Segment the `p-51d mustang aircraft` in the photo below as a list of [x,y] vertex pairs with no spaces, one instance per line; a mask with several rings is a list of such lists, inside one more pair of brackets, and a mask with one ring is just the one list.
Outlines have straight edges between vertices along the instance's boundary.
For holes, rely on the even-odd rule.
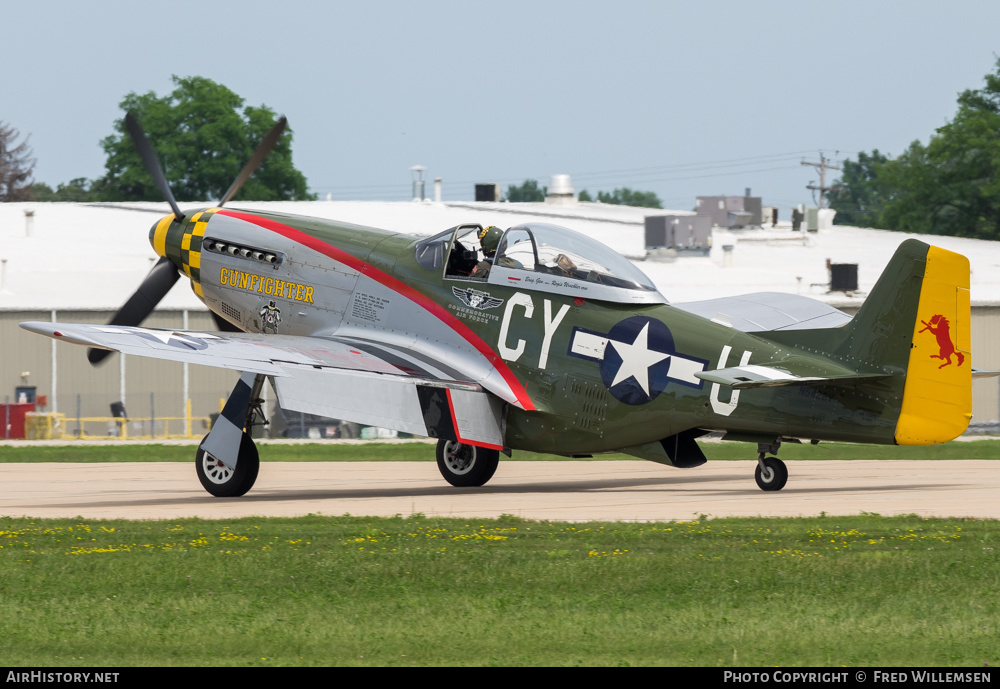
[[[21,327],[67,342],[89,346],[95,363],[110,351],[240,370],[240,377],[218,420],[197,450],[196,469],[203,486],[214,496],[241,496],[254,485],[260,460],[248,429],[263,422],[260,391],[269,378],[282,408],[438,438],[437,461],[445,480],[456,486],[483,486],[495,472],[500,454],[520,450],[580,456],[616,451],[687,469],[707,461],[695,439],[711,431],[758,445],[757,485],[767,492],[783,488],[788,469],[775,455],[783,440],[821,440],[914,445],[946,442],[963,433],[971,417],[971,388],[969,263],[963,256],[913,240],[903,242],[855,317],[805,297],[772,293],[670,306],[640,269],[602,244],[561,227],[525,223],[505,230],[465,224],[426,238],[280,213],[232,210],[223,207],[261,162],[285,127],[281,119],[217,207],[184,212],[178,208],[154,152],[131,114],[125,120],[145,164],[173,211],[151,227],[150,240],[161,260],[108,326],[31,322]],[[179,270],[216,318],[218,333],[146,329],[139,325],[179,277]]]

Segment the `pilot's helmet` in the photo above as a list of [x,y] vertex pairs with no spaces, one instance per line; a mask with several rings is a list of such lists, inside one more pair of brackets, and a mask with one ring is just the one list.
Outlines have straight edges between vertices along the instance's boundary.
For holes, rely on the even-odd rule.
[[484,252],[487,257],[492,257],[496,252],[498,245],[503,233],[498,227],[490,225],[484,228],[478,233],[478,238]]

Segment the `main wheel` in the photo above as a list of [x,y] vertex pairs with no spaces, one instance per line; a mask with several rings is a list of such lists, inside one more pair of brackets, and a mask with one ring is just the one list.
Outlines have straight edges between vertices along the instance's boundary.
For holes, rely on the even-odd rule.
[[784,462],[776,457],[766,457],[762,460],[764,465],[763,471],[759,460],[755,473],[755,480],[759,488],[765,491],[776,491],[780,490],[785,486],[788,476],[788,471]]
[[499,460],[499,451],[461,443],[449,440],[439,440],[436,453],[438,466],[442,475],[451,485],[459,487],[477,487],[486,484],[494,474],[498,466]]
[[248,492],[255,483],[259,470],[259,455],[255,444],[249,434],[243,432],[235,469],[231,469],[199,447],[196,454],[196,471],[201,484],[212,495],[218,497],[239,497]]

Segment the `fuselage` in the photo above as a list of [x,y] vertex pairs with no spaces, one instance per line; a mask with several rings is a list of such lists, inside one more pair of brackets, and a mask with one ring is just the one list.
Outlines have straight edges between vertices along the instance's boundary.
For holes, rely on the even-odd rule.
[[720,430],[737,439],[766,441],[781,437],[892,443],[901,388],[891,383],[835,391],[809,386],[777,387],[738,391],[696,377],[699,372],[731,366],[805,360],[824,355],[773,341],[764,334],[748,334],[684,311],[643,293],[633,301],[604,299],[595,284],[546,276],[542,281],[510,271],[505,282],[449,272],[447,259],[436,262],[420,256],[422,238],[352,225],[273,213],[211,208],[187,214],[183,223],[169,215],[151,229],[150,238],[156,253],[169,258],[190,278],[193,290],[209,309],[244,331],[347,339],[396,358],[399,368],[426,371],[440,378],[475,382],[507,402],[505,441],[508,448],[572,455],[613,451],[654,442],[690,429]]

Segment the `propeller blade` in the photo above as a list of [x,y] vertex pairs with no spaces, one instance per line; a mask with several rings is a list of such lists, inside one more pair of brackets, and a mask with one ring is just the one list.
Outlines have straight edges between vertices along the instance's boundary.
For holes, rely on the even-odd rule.
[[221,207],[235,196],[244,184],[263,162],[274,147],[287,126],[287,118],[282,116],[267,134],[229,189],[217,205]]
[[177,221],[183,221],[184,215],[180,210],[171,191],[157,156],[149,141],[134,115],[130,112],[125,115],[125,125],[142,160],[144,167],[153,179],[162,196],[169,204]]
[[[178,280],[179,273],[171,261],[165,257],[161,257],[150,271],[137,290],[118,311],[108,325],[117,325],[138,326],[151,312]],[[111,352],[107,350],[96,349],[90,348],[88,352],[88,360],[95,365],[103,361]]]

